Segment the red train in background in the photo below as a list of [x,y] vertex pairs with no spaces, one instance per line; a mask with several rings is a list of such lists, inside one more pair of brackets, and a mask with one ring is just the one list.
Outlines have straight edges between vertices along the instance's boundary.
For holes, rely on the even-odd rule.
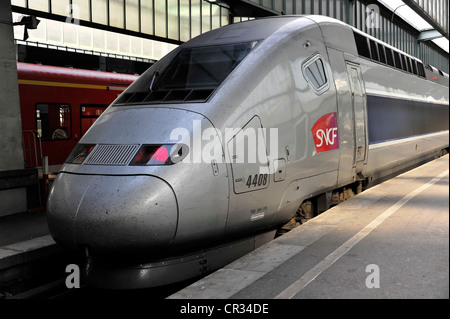
[[63,163],[81,137],[114,99],[133,82],[138,76],[134,75],[39,65],[18,62],[17,64],[24,147],[25,164],[26,168],[42,166],[42,157],[48,156],[48,164],[52,170],[57,170],[59,165]]

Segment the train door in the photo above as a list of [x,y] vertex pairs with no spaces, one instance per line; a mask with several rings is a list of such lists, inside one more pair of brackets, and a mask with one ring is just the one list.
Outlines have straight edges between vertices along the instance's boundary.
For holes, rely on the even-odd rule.
[[255,116],[227,142],[227,149],[231,165],[232,183],[234,196],[230,197],[229,209],[226,230],[227,234],[236,233],[247,231],[252,228],[258,228],[271,220],[270,213],[274,211],[273,207],[268,207],[268,197],[267,193],[261,190],[268,188],[270,180],[269,172],[267,168],[268,161],[265,137],[263,133],[263,128],[259,116]]
[[264,135],[262,129],[261,122],[258,116],[254,116],[227,144],[228,149],[231,159],[233,179],[233,187],[236,194],[244,193],[262,189],[268,187],[269,182],[268,173],[261,173],[261,167],[267,168],[268,161]]
[[361,173],[363,169],[367,151],[366,130],[366,105],[365,93],[363,85],[360,67],[356,64],[347,62],[347,68],[351,92],[353,108],[354,134],[354,146],[355,144],[353,165],[355,168],[355,174]]

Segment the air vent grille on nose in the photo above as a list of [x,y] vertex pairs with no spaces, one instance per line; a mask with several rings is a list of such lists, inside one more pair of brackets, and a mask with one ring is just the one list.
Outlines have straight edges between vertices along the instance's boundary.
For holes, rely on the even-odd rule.
[[127,165],[131,161],[132,157],[137,151],[139,148],[139,144],[133,145],[104,145],[100,144],[94,149],[92,153],[87,160],[85,164],[96,165]]

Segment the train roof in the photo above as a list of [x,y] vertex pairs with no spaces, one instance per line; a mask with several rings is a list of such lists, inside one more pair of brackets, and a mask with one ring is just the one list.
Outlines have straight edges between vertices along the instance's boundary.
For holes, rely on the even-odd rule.
[[[358,55],[357,51],[353,52],[351,49],[338,33],[353,31],[354,32],[364,36],[371,40],[406,56],[423,64],[422,60],[403,51],[362,31],[339,20],[327,16],[317,15],[283,15],[279,16],[264,17],[231,25],[221,28],[223,30],[220,34],[216,34],[212,37],[214,41],[237,38],[247,40],[263,39],[273,34],[291,22],[298,20],[303,19],[303,23],[299,21],[298,27],[309,24],[307,21],[313,22],[321,27],[325,43],[333,47],[337,47],[349,53]],[[427,64],[426,69],[442,79],[444,82],[448,82],[449,75],[443,71],[439,70],[432,66]],[[269,19],[272,23],[266,23]],[[193,43],[195,46],[197,43]]]
[[[190,40],[182,45],[184,47],[193,47],[206,45],[215,45],[240,42],[247,42],[266,39],[290,22],[297,20],[303,16],[282,16],[282,18],[278,17],[268,17],[232,24],[204,33]],[[271,20],[271,23],[267,23],[267,20]]]
[[18,79],[63,82],[80,83],[97,84],[107,84],[128,85],[135,80],[139,76],[135,75],[126,74],[89,70],[52,66],[34,64],[17,62]]

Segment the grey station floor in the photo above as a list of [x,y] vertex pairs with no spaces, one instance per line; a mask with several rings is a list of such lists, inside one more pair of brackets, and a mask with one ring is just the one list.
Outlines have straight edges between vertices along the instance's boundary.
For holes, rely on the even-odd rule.
[[446,155],[367,190],[295,229],[169,297],[173,299],[253,298],[258,299],[338,298],[449,298],[449,156]]

